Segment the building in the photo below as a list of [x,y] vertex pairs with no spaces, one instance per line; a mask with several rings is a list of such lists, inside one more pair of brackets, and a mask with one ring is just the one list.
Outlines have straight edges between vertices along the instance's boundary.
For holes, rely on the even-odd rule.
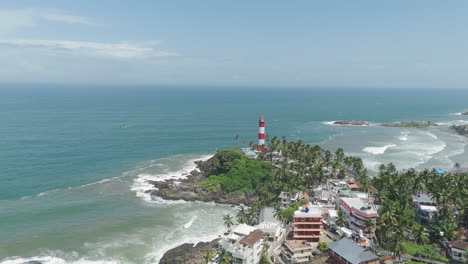
[[283,230],[281,222],[274,216],[274,208],[272,207],[265,207],[260,210],[259,221],[259,223],[257,227],[264,233],[264,240],[271,242],[279,241],[278,240],[283,234]]
[[359,187],[355,182],[354,180],[350,180],[347,185],[348,189],[351,191],[357,191],[355,192],[359,191]]
[[286,240],[283,244],[281,252],[281,258],[285,264],[305,263],[309,263],[312,258],[312,253],[313,247],[308,243],[306,241]]
[[241,224],[234,229],[228,236],[224,238],[219,241],[220,246],[229,251],[232,255],[233,260],[232,263],[235,264],[256,264],[259,262],[262,250],[263,250],[263,243],[262,239],[263,233],[262,231],[254,227],[243,224]]
[[431,197],[428,195],[424,194],[420,194],[412,197],[413,202],[413,206],[417,217],[417,220],[421,222],[428,222],[433,221],[436,214],[438,210],[436,201]]
[[289,235],[291,239],[298,240],[305,240],[309,242],[318,242],[320,238],[321,234],[322,224],[322,210],[320,206],[315,206],[309,203],[302,206],[296,211],[294,212],[293,219],[292,227],[291,231]]
[[288,207],[290,203],[296,202],[302,199],[309,200],[310,198],[308,194],[303,192],[304,191],[297,191],[293,193],[286,192],[282,191],[278,197],[278,202],[281,204],[282,208],[286,208]]
[[452,242],[450,246],[451,246],[450,251],[452,258],[453,259],[457,261],[465,263],[468,250],[468,242],[466,241],[459,240]]
[[328,253],[329,257],[328,262],[330,264],[378,264],[380,261],[378,257],[373,253],[356,244],[354,241],[348,238],[342,238],[341,240],[333,242],[328,245]]
[[367,220],[369,219],[375,224],[376,224],[378,216],[377,210],[370,204],[365,202],[359,198],[350,198],[344,197],[340,198],[338,206],[345,213],[348,223],[349,228],[354,230],[358,232],[362,229]]

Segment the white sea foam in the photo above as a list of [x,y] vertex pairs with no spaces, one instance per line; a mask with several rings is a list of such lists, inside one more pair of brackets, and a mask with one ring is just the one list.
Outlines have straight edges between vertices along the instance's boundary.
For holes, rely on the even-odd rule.
[[[51,194],[51,193],[59,191],[76,189],[83,188],[91,186],[108,182],[112,180],[118,179],[123,177],[127,175],[123,174],[122,176],[114,177],[105,179],[95,182],[84,184],[79,186],[63,188],[64,189],[55,189],[47,191],[42,192],[36,195],[38,197],[39,197]],[[28,196],[24,197],[23,196],[24,199],[28,198]]]
[[197,216],[195,216],[197,215],[193,216],[189,222],[182,226],[187,229],[187,228],[191,227],[194,221],[195,219],[196,221]]
[[409,132],[405,132],[407,131],[403,132],[400,132],[401,135],[397,137],[398,139],[402,141],[406,141],[408,140]]
[[387,149],[396,146],[395,144],[392,144],[381,147],[366,147],[362,150],[365,152],[377,155],[382,154],[384,154]]
[[[209,212],[205,210],[200,211],[195,211],[192,217],[193,221],[191,226],[186,229],[184,224],[181,229],[176,229],[166,236],[164,246],[155,248],[155,250],[145,256],[146,263],[158,263],[161,259],[165,252],[180,245],[187,243],[192,243],[195,245],[200,242],[208,242],[220,237],[224,233],[225,229],[222,223],[214,225],[211,221],[207,226],[207,223],[200,225],[200,221],[202,221],[207,218],[202,216],[205,215]],[[185,212],[184,214],[179,216],[184,216]],[[194,228],[195,224],[197,228]],[[193,218],[194,216],[197,218]]]
[[321,124],[330,125],[336,125],[333,123],[337,121],[324,121],[320,123],[323,123]]
[[148,166],[140,168],[136,171],[137,175],[131,188],[132,191],[135,191],[137,196],[148,202],[156,203],[167,202],[160,198],[156,197],[152,197],[148,192],[155,189],[154,185],[149,182],[152,181],[162,181],[170,179],[182,179],[187,177],[191,171],[197,169],[196,161],[200,160],[205,161],[212,157],[214,155],[202,155],[196,158],[192,158],[185,161],[180,169],[174,169],[167,166],[169,165],[162,164],[159,162],[164,162],[165,159],[160,159],[149,162]]
[[21,264],[36,261],[45,264],[115,264],[120,263],[119,261],[109,260],[91,260],[83,258],[75,260],[66,260],[62,258],[54,256],[40,256],[36,257],[26,258],[16,257],[12,257],[5,259],[0,262],[0,264]]

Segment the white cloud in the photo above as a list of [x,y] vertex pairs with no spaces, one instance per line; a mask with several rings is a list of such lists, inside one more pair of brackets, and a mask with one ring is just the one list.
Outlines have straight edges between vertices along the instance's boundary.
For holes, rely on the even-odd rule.
[[123,42],[119,43],[107,43],[91,42],[62,40],[47,40],[25,39],[0,39],[0,47],[10,48],[22,50],[32,50],[52,55],[79,56],[98,58],[129,59],[147,58],[156,57],[162,57],[179,56],[177,53],[155,49],[154,47],[155,41],[150,42],[153,46],[146,44],[139,44]]
[[58,9],[40,8],[32,8],[12,9],[0,8],[0,34],[4,34],[13,33],[21,28],[35,27],[42,21],[47,21],[60,22],[70,24],[99,25],[99,23],[87,17],[82,16],[78,16],[70,14],[63,10]]

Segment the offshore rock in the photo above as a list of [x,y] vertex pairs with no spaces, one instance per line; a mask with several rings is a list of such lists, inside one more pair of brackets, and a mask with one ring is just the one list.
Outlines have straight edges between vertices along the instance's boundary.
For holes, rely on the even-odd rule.
[[343,120],[341,121],[337,121],[333,122],[333,124],[338,125],[348,125],[359,126],[363,126],[370,125],[367,122],[358,120]]

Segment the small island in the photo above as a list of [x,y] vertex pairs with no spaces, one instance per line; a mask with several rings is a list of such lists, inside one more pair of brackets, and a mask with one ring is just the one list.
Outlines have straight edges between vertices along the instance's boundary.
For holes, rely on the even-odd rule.
[[414,128],[418,128],[433,127],[437,126],[437,124],[430,121],[425,121],[427,122],[421,121],[410,121],[408,122],[387,123],[381,125],[383,126],[388,127],[395,127]]
[[463,112],[465,113],[461,113],[461,115],[465,115],[468,116],[468,112]]
[[358,120],[343,120],[341,121],[334,121],[333,124],[336,125],[344,125],[361,126],[366,126],[370,124],[364,121]]

